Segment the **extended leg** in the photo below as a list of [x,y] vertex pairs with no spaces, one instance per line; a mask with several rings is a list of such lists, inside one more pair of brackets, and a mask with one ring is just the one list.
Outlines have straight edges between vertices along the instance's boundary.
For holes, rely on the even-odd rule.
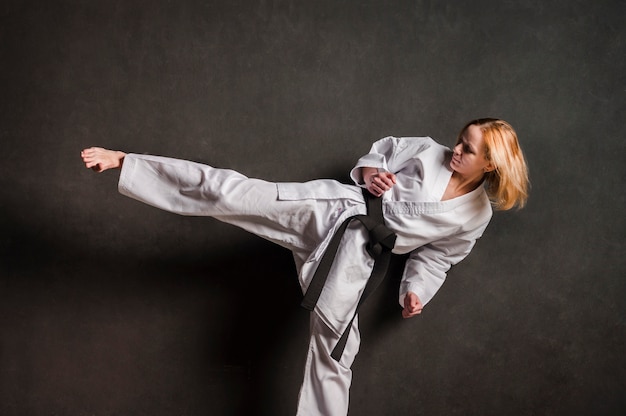
[[189,161],[153,156],[129,154],[125,157],[118,188],[122,194],[159,208],[182,215],[210,216],[227,223],[235,225],[278,244],[291,250],[309,252],[315,248],[326,235],[336,220],[336,215],[347,202],[340,200],[324,200],[320,201],[312,199],[293,201],[278,200],[277,184],[257,179],[249,178],[233,170],[217,168]]

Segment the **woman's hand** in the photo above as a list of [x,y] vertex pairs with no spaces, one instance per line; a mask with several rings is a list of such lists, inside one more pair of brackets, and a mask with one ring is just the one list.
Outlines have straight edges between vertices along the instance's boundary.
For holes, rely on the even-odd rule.
[[396,183],[396,175],[390,172],[382,171],[384,172],[379,172],[377,168],[363,167],[362,170],[362,176],[367,190],[373,195],[379,197],[383,195],[383,193],[391,189]]
[[409,291],[405,296],[404,301],[404,308],[402,314],[403,318],[409,318],[416,315],[420,314],[422,312],[423,306],[418,296],[414,293]]

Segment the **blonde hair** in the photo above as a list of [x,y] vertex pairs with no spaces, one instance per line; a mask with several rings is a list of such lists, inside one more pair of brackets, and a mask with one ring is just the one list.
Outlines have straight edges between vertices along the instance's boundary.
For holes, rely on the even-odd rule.
[[459,140],[469,126],[474,125],[478,126],[482,133],[485,144],[485,158],[493,164],[494,170],[486,173],[485,178],[486,189],[495,209],[500,210],[508,210],[514,207],[522,208],[526,203],[528,196],[529,181],[527,165],[522,151],[519,145],[517,134],[509,123],[503,120],[490,118],[481,118],[470,122],[463,128],[459,136]]

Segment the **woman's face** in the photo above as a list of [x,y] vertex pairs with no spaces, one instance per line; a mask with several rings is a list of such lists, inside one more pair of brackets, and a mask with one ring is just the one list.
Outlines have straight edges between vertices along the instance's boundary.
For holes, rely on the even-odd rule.
[[486,149],[485,144],[481,130],[477,125],[470,125],[465,131],[454,148],[453,156],[450,163],[450,168],[464,176],[470,177],[481,176],[486,172],[493,170],[493,166],[485,157]]

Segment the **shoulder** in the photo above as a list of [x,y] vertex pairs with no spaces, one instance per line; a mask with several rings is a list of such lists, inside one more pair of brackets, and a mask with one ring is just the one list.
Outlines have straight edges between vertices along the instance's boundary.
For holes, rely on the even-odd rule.
[[392,141],[397,151],[409,151],[413,153],[420,153],[425,151],[444,152],[449,149],[435,141],[434,139],[428,136],[401,136],[403,137],[388,136],[380,140],[383,141]]
[[397,143],[401,143],[405,145],[424,146],[440,146],[432,137],[428,136],[387,136],[381,140],[386,140],[386,139],[395,141]]

